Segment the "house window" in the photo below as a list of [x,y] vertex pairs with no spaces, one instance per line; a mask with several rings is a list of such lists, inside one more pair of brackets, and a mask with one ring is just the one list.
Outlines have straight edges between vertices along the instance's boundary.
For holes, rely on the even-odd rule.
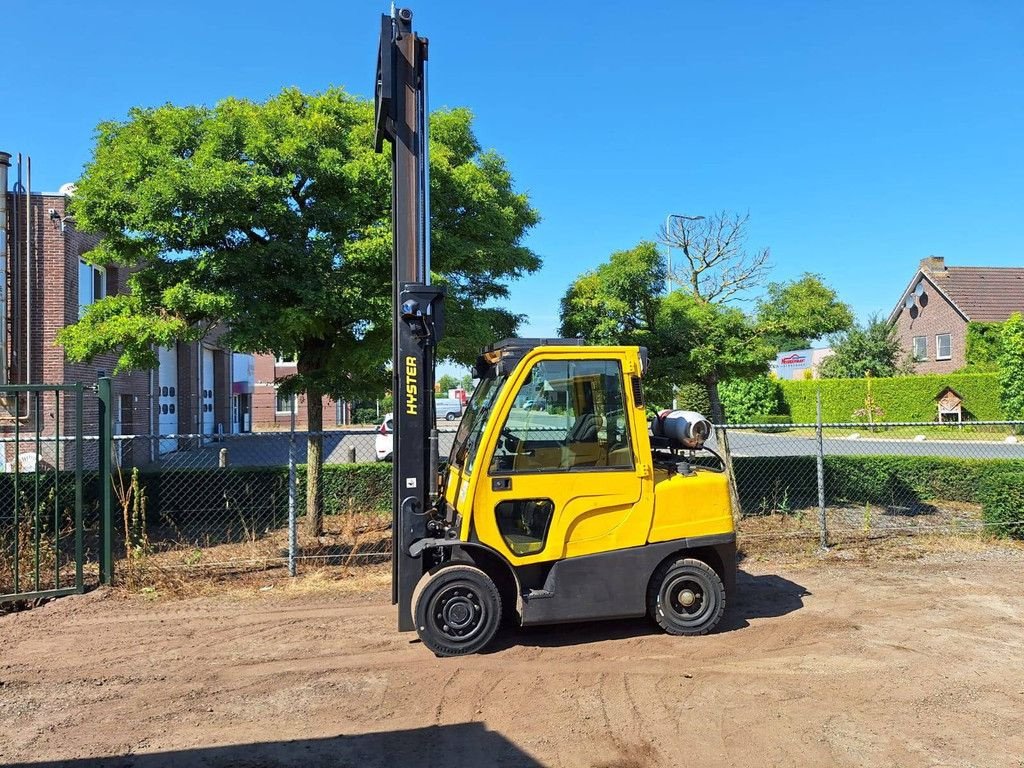
[[83,260],[79,261],[79,317],[83,317],[87,307],[106,296],[106,272],[104,268],[89,264]]
[[916,361],[922,361],[927,360],[927,336],[915,336],[913,339],[913,359]]
[[285,353],[277,356],[276,361],[277,365],[296,365],[297,361],[297,357],[295,353]]
[[276,393],[276,412],[279,413],[289,414],[297,412],[297,399],[295,394],[286,395],[279,391]]
[[936,360],[947,360],[951,359],[951,335],[947,333],[948,334],[938,334],[936,337]]

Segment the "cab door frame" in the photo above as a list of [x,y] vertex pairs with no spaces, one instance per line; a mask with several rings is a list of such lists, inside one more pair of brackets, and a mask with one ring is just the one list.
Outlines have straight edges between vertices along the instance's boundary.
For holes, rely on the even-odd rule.
[[[640,390],[631,381],[641,375],[638,349],[627,347],[538,348],[525,355],[506,384],[490,417],[468,491],[473,507],[474,538],[498,551],[514,566],[546,562],[639,546],[646,543],[653,514],[653,478],[646,418],[643,405],[636,397]],[[494,471],[492,464],[503,429],[523,385],[536,365],[542,361],[571,362],[606,361],[616,363],[620,369],[623,403],[633,461],[633,467],[584,467],[530,471]],[[504,500],[549,499],[556,505],[542,550],[525,555],[513,552],[499,530],[496,515],[497,504]],[[601,534],[602,525],[609,530]]]

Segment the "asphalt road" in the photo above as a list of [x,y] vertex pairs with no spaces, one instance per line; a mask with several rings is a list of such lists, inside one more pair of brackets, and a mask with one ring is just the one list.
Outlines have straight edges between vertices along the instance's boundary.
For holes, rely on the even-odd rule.
[[[1024,459],[1024,443],[1011,444],[997,441],[964,440],[960,441],[932,439],[917,442],[911,439],[862,436],[858,439],[824,438],[825,455],[896,455],[1002,459]],[[229,466],[286,466],[289,454],[289,433],[255,433],[230,436],[202,447],[168,453],[162,458],[161,465],[169,468],[214,467],[220,462],[220,449],[226,449]],[[817,442],[813,437],[783,433],[758,433],[746,431],[731,431],[729,437],[734,456],[761,457],[815,455]],[[351,450],[355,449],[355,460],[360,463],[375,461],[376,428],[361,427],[328,431],[324,438],[325,463],[348,463]],[[441,456],[448,456],[458,423],[439,422]],[[549,430],[564,426],[564,419],[539,413],[540,419],[531,418],[530,425]],[[305,435],[296,435],[295,448],[296,462],[301,464],[307,461]],[[712,439],[711,447],[718,448]]]
[[[905,438],[861,437],[857,439],[839,438],[823,438],[824,455],[892,455],[973,458],[986,459],[1024,459],[1024,443],[1011,444],[997,441],[928,439],[920,442]],[[790,456],[815,455],[817,451],[816,439],[808,436],[794,436],[783,433],[758,433],[739,431],[729,431],[729,443],[734,456]]]

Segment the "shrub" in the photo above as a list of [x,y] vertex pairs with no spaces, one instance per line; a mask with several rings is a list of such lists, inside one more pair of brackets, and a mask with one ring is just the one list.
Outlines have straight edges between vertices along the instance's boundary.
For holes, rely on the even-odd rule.
[[1000,332],[1002,323],[994,322],[969,322],[967,326],[965,355],[966,365],[965,372],[989,372],[997,370],[997,360],[1000,348]]
[[[755,431],[765,433],[775,433],[789,431],[793,422],[789,416],[774,414],[763,414],[753,416],[750,423],[762,425],[755,429]],[[778,425],[776,426],[766,426],[768,425]]]
[[[871,379],[871,392],[874,404],[883,410],[887,421],[912,421],[933,422],[937,420],[936,398],[944,388],[951,387],[963,397],[965,410],[975,420],[999,420],[1004,418],[999,396],[1000,389],[997,375],[992,373],[956,373]],[[867,379],[821,379],[810,381],[778,381],[783,403],[782,410],[788,412],[794,423],[814,423],[816,416],[816,391],[821,390],[823,418],[824,422],[850,422],[857,410],[864,409],[867,395]]]
[[[376,407],[355,407],[352,412],[352,423],[357,424],[375,424],[378,420]],[[382,416],[386,412],[382,410],[381,412]]]
[[780,402],[779,387],[777,381],[766,376],[757,376],[749,378],[724,380],[719,386],[719,392],[728,423],[754,423],[755,417],[759,415],[778,413]]
[[987,479],[982,486],[981,491],[982,512],[986,527],[989,531],[998,536],[1024,539],[1024,471],[997,475]]

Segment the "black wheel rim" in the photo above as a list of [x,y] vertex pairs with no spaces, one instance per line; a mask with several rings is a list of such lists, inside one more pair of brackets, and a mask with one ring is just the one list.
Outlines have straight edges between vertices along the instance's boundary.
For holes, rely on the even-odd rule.
[[430,603],[429,619],[434,632],[451,644],[464,644],[472,641],[480,634],[487,618],[487,609],[479,594],[473,588],[460,584],[445,586],[433,597]]
[[686,627],[697,627],[713,616],[717,603],[717,595],[706,580],[692,574],[682,573],[673,576],[666,580],[662,588],[662,607],[675,624]]

